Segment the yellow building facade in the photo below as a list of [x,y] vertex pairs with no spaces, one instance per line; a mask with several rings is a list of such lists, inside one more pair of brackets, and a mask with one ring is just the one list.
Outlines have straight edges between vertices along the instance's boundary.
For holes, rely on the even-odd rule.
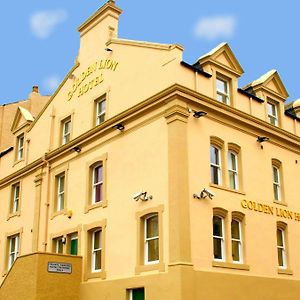
[[272,70],[243,88],[239,88],[238,79],[244,72],[228,44],[224,43],[202,56],[192,65],[182,62],[183,48],[176,44],[162,44],[122,39],[118,35],[119,16],[123,11],[110,0],[78,28],[80,36],[80,49],[74,65],[54,94],[48,99],[39,95],[36,87],[31,95],[40,105],[25,106],[20,102],[11,106],[9,117],[1,118],[0,165],[0,299],[110,299],[114,300],[169,299],[300,299],[300,213],[298,175],[300,168],[300,100],[285,105],[288,94],[276,70]]

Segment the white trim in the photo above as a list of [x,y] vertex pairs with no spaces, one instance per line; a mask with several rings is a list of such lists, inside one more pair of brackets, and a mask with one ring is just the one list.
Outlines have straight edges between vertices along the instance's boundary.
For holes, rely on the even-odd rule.
[[[213,240],[216,239],[221,240],[221,259],[212,257],[214,261],[225,261],[225,244],[224,227],[224,218],[219,216],[213,216],[213,218],[219,218],[221,220],[221,224],[222,228],[221,236],[215,236],[213,232]],[[213,251],[214,252],[214,248]],[[214,257],[214,253],[213,254]],[[214,224],[213,225],[214,227]]]
[[[229,81],[218,77],[216,79],[216,85],[217,101],[221,102],[228,105],[230,104],[230,94],[229,85]],[[218,89],[218,81],[223,83],[224,85],[224,90],[222,90]],[[220,100],[219,101],[218,96],[221,96],[222,98],[222,100]]]
[[279,260],[278,263],[278,267],[282,269],[286,269],[287,267],[286,251],[285,238],[285,230],[283,230],[279,228],[276,228],[278,229],[276,230],[281,232],[282,244],[283,244],[282,246],[278,245],[278,238],[277,241],[277,251],[280,250],[282,254],[282,260],[283,266],[279,265]]
[[[103,165],[104,164],[100,163],[93,167],[92,173],[93,171],[92,182],[92,204],[95,204],[101,202],[103,199]],[[97,168],[101,168],[102,180],[97,182],[95,182],[95,172]],[[96,189],[99,184],[101,187],[101,197],[99,201],[96,201]]]
[[[92,272],[99,272],[101,271],[101,267],[100,269],[96,269],[95,266],[97,252],[101,251],[100,254],[100,261],[101,263],[102,249],[102,230],[100,229],[98,229],[92,232],[92,240],[91,263],[91,268]],[[95,248],[95,234],[98,233],[99,231],[99,248]]]
[[[215,167],[217,170],[217,183],[213,181],[210,182],[214,184],[220,185],[222,184],[221,167],[221,149],[217,147],[214,145],[210,145],[210,167],[214,169]],[[212,149],[216,149],[217,151],[217,157],[218,163],[213,163],[212,160]],[[212,170],[210,170],[211,174],[211,180],[212,178]],[[213,179],[215,179],[214,177]]]
[[[232,187],[230,186],[230,188],[237,190],[239,189],[239,185],[238,170],[238,155],[236,152],[232,151],[228,151],[228,165],[229,185],[230,185],[230,174],[234,175],[233,176],[234,183],[234,187]],[[233,154],[236,168],[234,169],[232,165],[232,161],[231,158]]]
[[[11,268],[19,253],[19,234],[9,237],[9,252],[8,269],[10,269]],[[14,249],[12,249],[12,241],[15,240],[14,247]]]
[[71,138],[71,118],[67,118],[64,122],[63,120],[62,133],[62,143],[63,145],[69,142]]
[[[60,211],[64,209],[65,203],[65,173],[63,173],[57,176],[57,211]],[[61,192],[61,188],[62,182],[63,180],[63,189]]]
[[[235,219],[232,219],[232,221],[234,221],[238,223],[239,239],[233,238],[231,233],[231,242],[233,246],[233,242],[238,242],[239,259],[239,260],[236,261],[232,259],[233,263],[243,263],[243,256],[242,233],[242,227],[241,222]],[[231,225],[232,227],[232,224]]]
[[[273,183],[273,187],[274,199],[278,201],[281,201],[281,193],[280,176],[280,169],[274,165],[272,165],[272,171]],[[277,182],[275,179],[275,173],[276,173],[278,180]],[[276,197],[274,189],[275,187],[277,194],[278,197]]]
[[[97,101],[96,102],[96,125],[98,125],[104,121],[105,121],[106,105],[106,98],[104,97],[105,98],[101,98]],[[99,110],[101,109],[100,108],[102,109],[102,106],[103,102],[105,106],[104,110]],[[100,121],[100,120],[102,116],[104,116],[104,120],[102,121]]]
[[23,159],[24,155],[24,134],[22,134],[17,137],[17,148],[18,146],[17,153],[17,160],[19,160]]
[[[149,247],[149,241],[156,240],[158,241],[158,248],[159,246],[159,226],[158,222],[159,222],[158,214],[151,214],[151,215],[146,218],[145,217],[144,224],[144,263],[148,265],[152,264],[156,264],[159,263],[159,260],[149,261],[148,253]],[[147,232],[148,220],[154,217],[155,217],[157,218],[158,229],[157,227],[157,231],[158,230],[157,234],[158,234],[157,236],[147,237]],[[159,258],[159,254],[158,252],[158,256]]]

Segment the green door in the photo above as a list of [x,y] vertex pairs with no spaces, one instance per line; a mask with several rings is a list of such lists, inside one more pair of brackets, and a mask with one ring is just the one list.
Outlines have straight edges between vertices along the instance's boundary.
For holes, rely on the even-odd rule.
[[142,300],[146,299],[144,297],[144,288],[140,288],[136,289],[133,289],[132,292],[132,300]]

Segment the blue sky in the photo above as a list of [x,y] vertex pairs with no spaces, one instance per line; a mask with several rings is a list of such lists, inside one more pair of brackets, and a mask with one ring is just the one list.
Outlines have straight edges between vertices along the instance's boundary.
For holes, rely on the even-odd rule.
[[[119,25],[119,37],[124,38],[166,43],[178,43],[184,46],[184,60],[192,64],[201,56],[223,41],[228,42],[245,72],[239,80],[240,87],[256,79],[271,69],[277,69],[290,95],[287,102],[300,98],[300,79],[297,73],[300,68],[299,48],[300,44],[299,31],[300,27],[299,20],[300,2],[295,0],[273,1],[210,0],[174,1],[170,0],[134,1],[117,0],[116,5],[123,9]],[[79,41],[78,26],[106,2],[101,0],[72,0],[67,1],[55,0],[28,0],[24,1],[5,1],[1,4],[0,17],[1,38],[0,53],[1,78],[0,83],[0,104],[26,99],[33,85],[39,85],[41,94],[51,94],[72,66],[78,51]]]

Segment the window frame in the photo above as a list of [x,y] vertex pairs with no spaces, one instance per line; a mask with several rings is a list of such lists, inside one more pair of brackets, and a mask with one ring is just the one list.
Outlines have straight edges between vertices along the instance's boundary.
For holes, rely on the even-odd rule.
[[[227,155],[228,160],[227,165],[228,163],[228,169],[229,183],[229,187],[234,190],[239,190],[239,154],[236,152],[232,150],[228,150],[228,157]],[[232,164],[232,159],[231,161],[232,156],[234,157],[236,169],[230,167]],[[232,188],[231,183],[231,173],[233,177],[234,186]]]
[[[213,260],[215,261],[219,261],[223,262],[226,261],[226,246],[225,241],[226,243],[225,234],[225,217],[218,215],[213,215],[213,230],[214,228],[214,218],[217,218],[221,220],[222,231],[222,235],[220,236],[218,236],[214,235],[214,229],[213,232]],[[215,258],[215,251],[214,244],[215,246],[214,240],[217,239],[221,241],[221,258]]]
[[[91,271],[92,273],[97,272],[101,272],[102,268],[101,264],[102,256],[102,229],[100,228],[96,228],[96,229],[91,231],[92,243],[92,245],[91,250],[92,248],[91,255]],[[96,262],[96,257],[99,251],[100,253],[100,268],[98,269],[95,268]],[[95,234],[98,233],[99,233],[99,248],[95,248]]]
[[[278,264],[278,268],[281,269],[287,269],[287,257],[286,244],[285,229],[281,228],[277,226],[276,235],[277,243],[277,248]],[[278,242],[278,232],[282,233],[281,234],[282,244],[284,245],[279,245]],[[282,259],[282,265],[280,265],[279,258],[279,251],[281,251]]]
[[[20,250],[20,234],[18,233],[8,237],[8,270],[10,270],[18,256],[19,256]],[[12,240],[15,239],[15,247],[12,252]],[[13,256],[13,259],[10,258]]]
[[[16,215],[20,215],[21,194],[21,182],[20,181],[13,183],[11,186],[11,200],[10,204],[9,217],[15,216]],[[16,190],[18,187],[18,197],[16,197]]]
[[[84,267],[84,279],[85,281],[91,278],[99,278],[104,279],[106,278],[105,263],[105,259],[106,253],[105,255],[106,228],[107,221],[108,220],[104,219],[103,220],[89,224],[85,224],[84,227],[83,225],[86,238],[86,240],[85,255],[83,256],[85,260]],[[99,231],[97,230],[101,230],[101,269],[97,271],[93,271],[92,265],[93,261],[93,233]]]
[[[137,230],[137,254],[136,261],[135,274],[137,275],[143,272],[157,270],[160,272],[165,272],[164,253],[163,226],[163,219],[164,205],[158,205],[158,206],[145,209],[141,211],[136,212]],[[154,262],[146,263],[145,254],[145,221],[147,219],[157,214],[158,220],[158,249],[159,253],[158,254],[159,260]]]
[[[66,176],[65,172],[59,173],[61,174],[56,175],[56,211],[59,212],[63,211],[65,208],[65,196],[66,180]],[[63,177],[63,191],[60,191],[61,184],[61,180]],[[63,202],[63,206],[62,204]]]
[[[218,146],[214,144],[210,144],[210,182],[215,185],[222,185],[222,149]],[[217,159],[219,160],[219,164],[213,163],[212,160],[212,149],[218,150],[217,151]],[[211,171],[214,169],[218,170],[217,171],[217,184],[215,181],[214,172]]]
[[[244,260],[243,241],[242,222],[242,221],[235,218],[232,218],[231,221],[231,246],[232,262],[235,263],[239,264],[243,264]],[[238,225],[239,238],[233,238],[232,235],[232,223],[237,221]],[[239,259],[240,260],[234,260],[233,257],[233,246],[234,242],[236,242],[238,243]]]
[[[92,205],[100,203],[103,201],[103,164],[102,162],[99,162],[92,167],[92,196],[91,201]],[[96,170],[99,168],[101,168],[101,176],[102,180],[95,182],[96,174]],[[100,184],[100,198],[97,202],[96,196],[97,194],[97,188]]]
[[[101,124],[101,123],[105,122],[106,118],[106,106],[107,102],[106,95],[100,97],[95,100],[95,124],[96,126]],[[99,104],[100,105],[102,109],[102,103],[105,103],[105,107],[104,110],[100,110],[99,108]],[[102,121],[101,119],[102,115],[103,117],[104,116]]]
[[[16,157],[16,161],[19,161],[24,160],[25,141],[25,135],[26,134],[22,133],[17,136],[16,144],[17,148]],[[22,144],[21,142],[22,140]]]
[[[231,101],[231,97],[230,80],[221,76],[217,74],[216,79],[216,97],[217,101],[227,105],[230,105]],[[218,82],[222,82],[223,85],[224,83],[224,91],[219,89],[218,88]],[[222,97],[222,100],[219,100],[218,98],[219,96]],[[226,90],[227,88],[227,92]]]
[[[154,264],[158,264],[160,260],[159,257],[159,220],[158,213],[152,213],[154,214],[147,215],[144,219],[144,264],[147,265]],[[148,221],[156,216],[158,225],[158,231],[156,236],[148,237],[147,237]],[[157,240],[158,242],[158,253],[155,253],[158,255],[158,259],[156,260],[149,260],[149,242],[154,240]]]
[[[95,209],[101,207],[106,207],[108,202],[107,199],[107,161],[108,157],[107,153],[104,153],[104,154],[86,163],[87,172],[88,176],[86,178],[86,198],[85,202],[84,213],[88,213],[90,210]],[[94,170],[98,165],[102,165],[102,200],[94,203]]]
[[[278,105],[278,104],[273,101],[267,100],[266,105],[267,115],[268,123],[275,126],[279,126],[279,117],[278,110],[279,112]],[[273,114],[273,109],[271,108],[275,108],[274,109],[275,114]],[[272,121],[273,119],[273,123]]]
[[[273,194],[274,200],[280,202],[282,201],[281,184],[281,175],[280,168],[277,166],[273,164],[272,165],[272,176],[273,190]],[[277,174],[278,179],[276,182],[275,178],[275,175],[274,170]]]
[[[65,118],[61,121],[61,140],[60,144],[63,145],[64,145],[71,141],[72,129],[72,119],[71,115]],[[66,133],[65,130],[66,124],[70,124],[68,133],[67,131]],[[67,137],[69,138],[66,138]]]

